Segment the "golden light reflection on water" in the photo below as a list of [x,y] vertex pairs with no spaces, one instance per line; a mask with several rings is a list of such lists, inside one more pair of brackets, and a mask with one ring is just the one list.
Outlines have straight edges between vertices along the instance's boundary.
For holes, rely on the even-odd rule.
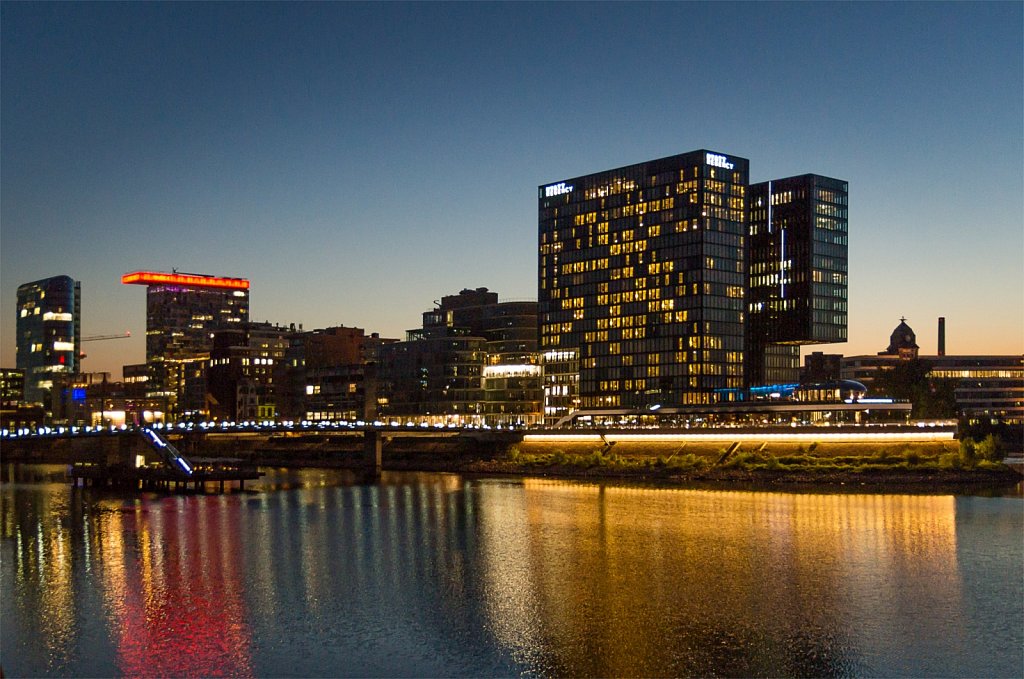
[[[73,563],[68,553],[68,543],[71,537],[69,526],[63,522],[55,522],[50,530],[44,530],[41,523],[18,520],[21,515],[40,516],[63,513],[68,505],[62,493],[45,493],[35,497],[31,507],[16,509],[9,506],[5,497],[2,525],[4,540],[11,539],[15,542],[14,567],[17,578],[28,586],[35,605],[21,608],[18,613],[34,620],[43,644],[49,670],[59,672],[67,649],[74,641],[77,630],[75,625],[76,605],[71,576]],[[3,568],[11,568],[13,564],[5,563]]]
[[[1014,666],[1005,649],[1021,646],[1014,610],[998,600],[1022,596],[1020,584],[1006,586],[1006,565],[1020,567],[1021,518],[1000,501],[947,496],[802,494],[649,488],[542,480],[467,480],[454,475],[387,475],[381,484],[347,486],[318,473],[287,476],[288,490],[217,496],[117,497],[78,494],[66,487],[2,493],[4,584],[17,591],[4,602],[4,639],[41,651],[48,674],[149,676],[288,675],[575,676],[758,676],[969,675],[956,663],[968,656],[971,668]],[[1003,657],[989,666],[977,639],[999,638]]]
[[[741,674],[844,674],[853,671],[851,650],[864,642],[853,635],[868,634],[877,643],[907,621],[894,614],[854,633],[840,623],[854,613],[898,608],[900,597],[915,597],[914,611],[934,605],[946,616],[957,615],[958,585],[954,501],[952,497],[863,495],[810,495],[631,488],[528,479],[517,494],[496,488],[481,523],[489,621],[496,636],[524,663],[540,663],[556,674],[615,676],[656,673],[719,674],[732,667]],[[928,590],[900,591],[900,584],[910,581],[903,571],[925,569],[911,581],[933,581],[941,593],[930,603]],[[767,625],[751,624],[758,619],[774,621]]]

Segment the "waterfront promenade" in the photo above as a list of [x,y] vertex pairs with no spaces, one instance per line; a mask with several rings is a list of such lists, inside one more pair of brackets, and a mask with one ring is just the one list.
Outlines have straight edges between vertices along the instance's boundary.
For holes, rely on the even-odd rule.
[[503,430],[342,422],[336,423],[288,423],[223,426],[183,425],[155,430],[196,467],[197,476],[186,476],[162,455],[165,451],[131,428],[45,431],[8,437],[4,441],[4,462],[73,464],[71,477],[109,485],[118,482],[140,488],[210,490],[229,482],[255,478],[257,467],[327,467],[353,469],[372,482],[386,469],[504,474],[539,474],[583,478],[618,477],[672,481],[752,481],[813,483],[932,484],[1014,483],[1020,476],[1011,469],[963,447],[952,426],[796,427],[659,429],[621,428],[554,430]]

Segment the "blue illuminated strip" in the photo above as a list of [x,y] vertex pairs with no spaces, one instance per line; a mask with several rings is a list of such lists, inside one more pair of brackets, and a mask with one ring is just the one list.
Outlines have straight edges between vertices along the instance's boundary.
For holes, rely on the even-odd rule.
[[183,458],[174,446],[170,445],[170,443],[164,440],[154,430],[147,428],[142,428],[143,432],[155,446],[162,448],[166,451],[166,455],[183,471],[190,476],[193,474],[193,469],[188,461]]
[[155,432],[149,429],[143,429],[144,433],[152,440],[154,444],[158,445],[161,447],[166,447],[167,443],[162,440]]

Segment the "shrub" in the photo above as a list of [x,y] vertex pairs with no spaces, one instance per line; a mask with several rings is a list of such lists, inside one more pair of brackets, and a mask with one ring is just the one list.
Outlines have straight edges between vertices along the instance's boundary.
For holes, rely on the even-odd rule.
[[985,439],[975,444],[975,455],[980,460],[995,462],[1001,462],[1003,458],[1002,441],[993,434],[989,434]]
[[939,467],[947,469],[959,469],[963,466],[962,459],[963,459],[961,453],[945,453],[939,456]]
[[960,461],[963,466],[973,466],[977,458],[977,454],[975,441],[968,437],[962,439],[960,443],[959,455]]

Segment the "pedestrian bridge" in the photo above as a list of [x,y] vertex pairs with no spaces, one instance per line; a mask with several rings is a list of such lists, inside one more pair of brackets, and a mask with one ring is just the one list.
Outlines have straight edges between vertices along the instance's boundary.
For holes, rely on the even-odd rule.
[[258,478],[257,465],[290,464],[304,457],[350,467],[374,481],[382,472],[382,447],[396,440],[421,439],[422,443],[408,442],[414,453],[441,445],[449,450],[479,449],[521,441],[523,431],[445,426],[425,426],[395,423],[336,422],[266,423],[186,423],[137,427],[44,427],[34,430],[2,431],[2,442],[5,461],[29,463],[58,463],[70,465],[74,482],[135,487],[176,488],[191,485],[198,489],[208,482],[238,482],[240,487],[245,479]]

